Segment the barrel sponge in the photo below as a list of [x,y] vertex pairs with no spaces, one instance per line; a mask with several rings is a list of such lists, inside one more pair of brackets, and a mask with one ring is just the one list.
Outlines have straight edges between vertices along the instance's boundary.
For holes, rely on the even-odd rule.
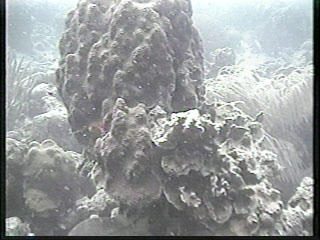
[[117,1],[85,0],[79,2],[76,8],[69,13],[66,22],[66,29],[60,41],[60,51],[61,57],[57,77],[58,90],[68,110],[70,122],[74,131],[80,133],[75,135],[81,139],[91,123],[103,119],[102,102],[106,100],[113,102],[119,97],[125,99],[129,107],[134,107],[143,102],[149,110],[159,104],[168,111],[188,110],[198,106],[202,91],[201,85],[203,74],[203,54],[202,43],[197,30],[192,25],[192,8],[189,0],[166,1],[162,0],[134,1],[124,0]]

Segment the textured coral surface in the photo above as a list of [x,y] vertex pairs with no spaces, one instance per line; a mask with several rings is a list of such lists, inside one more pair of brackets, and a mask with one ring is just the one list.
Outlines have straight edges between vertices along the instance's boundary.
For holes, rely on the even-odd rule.
[[131,108],[143,102],[149,109],[158,105],[162,106],[168,111],[177,111],[189,109],[199,105],[200,84],[203,76],[203,61],[201,40],[197,31],[192,25],[192,10],[190,1],[183,0],[175,1],[154,0],[146,1],[109,1],[80,1],[76,9],[69,13],[66,23],[66,29],[60,41],[60,66],[57,72],[57,80],[59,92],[65,105],[69,111],[69,120],[74,131],[79,131],[78,137],[86,143],[91,142],[83,139],[91,123],[101,120],[108,111],[118,97],[125,99]]

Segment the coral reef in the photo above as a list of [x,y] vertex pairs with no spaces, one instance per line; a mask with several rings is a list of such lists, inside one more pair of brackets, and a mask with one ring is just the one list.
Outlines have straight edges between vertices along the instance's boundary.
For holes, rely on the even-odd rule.
[[[276,4],[264,3],[260,3],[260,13],[261,11],[260,18],[264,20],[257,26],[257,35],[258,39],[266,53],[271,53],[276,54],[280,52],[280,49],[284,49],[290,46],[290,47],[298,49],[301,44],[303,43],[306,38],[312,38],[312,13],[308,9],[311,3],[305,4],[291,2],[285,5],[283,2],[279,2]],[[288,30],[288,26],[290,26],[290,30]]]
[[90,140],[88,127],[95,122],[100,122],[118,97],[125,99],[131,108],[143,102],[149,110],[159,104],[168,111],[176,111],[187,110],[198,106],[201,95],[200,85],[203,75],[203,61],[201,40],[196,29],[192,25],[192,11],[190,1],[185,0],[173,1],[156,0],[142,1],[82,1],[78,4],[77,8],[70,12],[66,21],[66,30],[61,39],[60,46],[61,60],[57,75],[58,90],[69,113],[69,120],[78,140],[86,145],[93,145],[94,141]]
[[279,56],[282,52],[294,50],[298,50],[299,46],[307,39],[311,39],[313,30],[312,27],[312,2],[284,2],[280,1],[276,2],[271,1],[263,2],[265,1],[253,2],[249,1],[243,2],[235,2],[235,4],[226,4],[223,2],[211,2],[193,1],[194,17],[194,21],[201,34],[203,41],[205,56],[210,59],[210,52],[214,51],[219,48],[229,47],[233,48],[238,52],[242,51],[244,46],[249,48],[255,52],[262,53],[271,56]]
[[64,24],[65,15],[75,3],[76,0],[72,0],[68,1],[63,4],[57,4],[53,1],[40,1],[27,0],[23,1],[10,1],[7,5],[7,18],[8,26],[7,33],[8,38],[7,45],[22,55],[33,60],[33,67],[43,70],[47,70],[49,66],[53,63],[58,55],[58,51],[56,51],[56,43],[60,37],[63,30],[61,28]]
[[[17,61],[15,56],[9,56],[9,81],[10,93],[7,106],[10,122],[6,140],[7,161],[6,168],[6,235],[13,236],[53,235],[84,236],[279,236],[313,235],[313,180],[309,172],[311,164],[311,130],[304,129],[311,124],[312,110],[311,90],[312,86],[311,42],[305,41],[292,56],[286,51],[280,53],[278,58],[248,58],[247,52],[238,53],[233,47],[248,44],[244,39],[252,41],[251,51],[260,51],[261,46],[251,33],[232,45],[232,26],[227,34],[216,41],[216,46],[221,45],[211,56],[213,62],[204,61],[201,37],[193,25],[191,0],[80,0],[77,5],[68,15],[59,47],[61,57],[56,72],[34,73],[23,60]],[[38,54],[48,67],[50,62],[45,46],[53,50],[50,38],[36,40],[43,34],[49,36],[54,29],[44,27],[54,19],[44,19],[45,15],[40,12],[34,15],[41,22],[33,22],[31,39],[34,44],[32,52]],[[291,20],[276,14],[274,22]],[[216,11],[215,17],[228,13]],[[224,29],[216,28],[215,36]],[[277,50],[282,44],[276,44],[272,49]],[[52,9],[47,13],[51,16],[56,13]],[[233,16],[231,21],[236,21],[237,16]],[[262,45],[268,45],[267,39]]]
[[[112,112],[110,131],[104,137],[96,139],[95,154],[99,155],[98,159],[92,172],[97,187],[104,187],[111,196],[127,206],[132,208],[151,205],[160,199],[162,191],[166,200],[178,211],[178,215],[182,213],[198,221],[212,234],[225,235],[231,234],[236,235],[271,235],[275,223],[279,217],[283,206],[280,196],[280,192],[273,188],[270,181],[281,169],[277,162],[276,154],[260,148],[262,135],[261,124],[253,120],[239,109],[229,104],[219,103],[215,106],[207,106],[202,110],[203,114],[196,109],[183,112],[168,114],[159,106],[153,109],[147,115],[145,105],[141,104],[132,108],[128,107],[123,99],[118,98]],[[187,233],[182,231],[172,233],[183,235]],[[238,228],[239,223],[244,229]]]
[[107,194],[104,189],[99,189],[90,199],[87,195],[77,200],[72,208],[68,213],[59,223],[62,228],[70,230],[76,226],[81,222],[87,219],[97,217],[110,217],[112,210],[118,207],[118,203]]
[[25,4],[22,5],[18,2],[14,1],[10,1],[7,6],[8,6],[8,22],[10,22],[10,26],[8,29],[8,43],[10,47],[22,52],[28,53],[32,52],[33,44],[31,40],[30,35],[32,32],[33,23],[32,25],[32,17],[25,8]]

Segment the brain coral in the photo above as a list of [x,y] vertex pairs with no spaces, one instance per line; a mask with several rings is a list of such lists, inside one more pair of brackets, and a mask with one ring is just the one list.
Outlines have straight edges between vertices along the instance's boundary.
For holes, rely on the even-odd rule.
[[23,186],[24,190],[25,205],[36,215],[43,217],[49,217],[51,212],[57,211],[71,207],[75,200],[79,198],[80,194],[80,182],[78,174],[76,171],[76,165],[73,159],[74,156],[64,151],[51,140],[46,140],[41,143],[35,142],[30,143],[23,169],[24,182]]
[[69,13],[66,22],[66,29],[59,44],[61,57],[60,66],[57,72],[58,90],[68,110],[70,123],[79,140],[86,144],[95,142],[90,142],[91,137],[89,128],[96,122],[101,122],[104,115],[110,108],[118,97],[125,99],[129,107],[134,107],[140,103],[144,103],[148,109],[158,105],[162,106],[168,111],[174,111],[187,110],[198,106],[198,101],[202,94],[201,84],[203,73],[203,53],[201,40],[197,31],[192,24],[192,9],[190,0],[178,0],[174,1],[156,0],[141,1],[137,0],[104,1],[100,0],[85,0],[79,2],[76,8]]

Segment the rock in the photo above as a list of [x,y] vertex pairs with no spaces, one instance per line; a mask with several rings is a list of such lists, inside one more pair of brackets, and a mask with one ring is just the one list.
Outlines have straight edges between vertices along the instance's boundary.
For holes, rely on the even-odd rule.
[[313,202],[314,196],[313,187],[313,179],[309,177],[304,177],[300,185],[296,190],[296,192],[289,201],[287,207],[283,212],[280,220],[275,231],[276,231],[276,235],[287,236],[313,236]]
[[67,211],[69,212],[65,215],[63,217],[59,223],[65,229],[69,230],[73,228],[82,221],[89,218],[93,218],[94,216],[99,217],[99,216],[103,217],[110,216],[112,209],[119,205],[118,203],[107,194],[104,189],[100,189],[91,197],[85,196],[77,200],[74,206]]

